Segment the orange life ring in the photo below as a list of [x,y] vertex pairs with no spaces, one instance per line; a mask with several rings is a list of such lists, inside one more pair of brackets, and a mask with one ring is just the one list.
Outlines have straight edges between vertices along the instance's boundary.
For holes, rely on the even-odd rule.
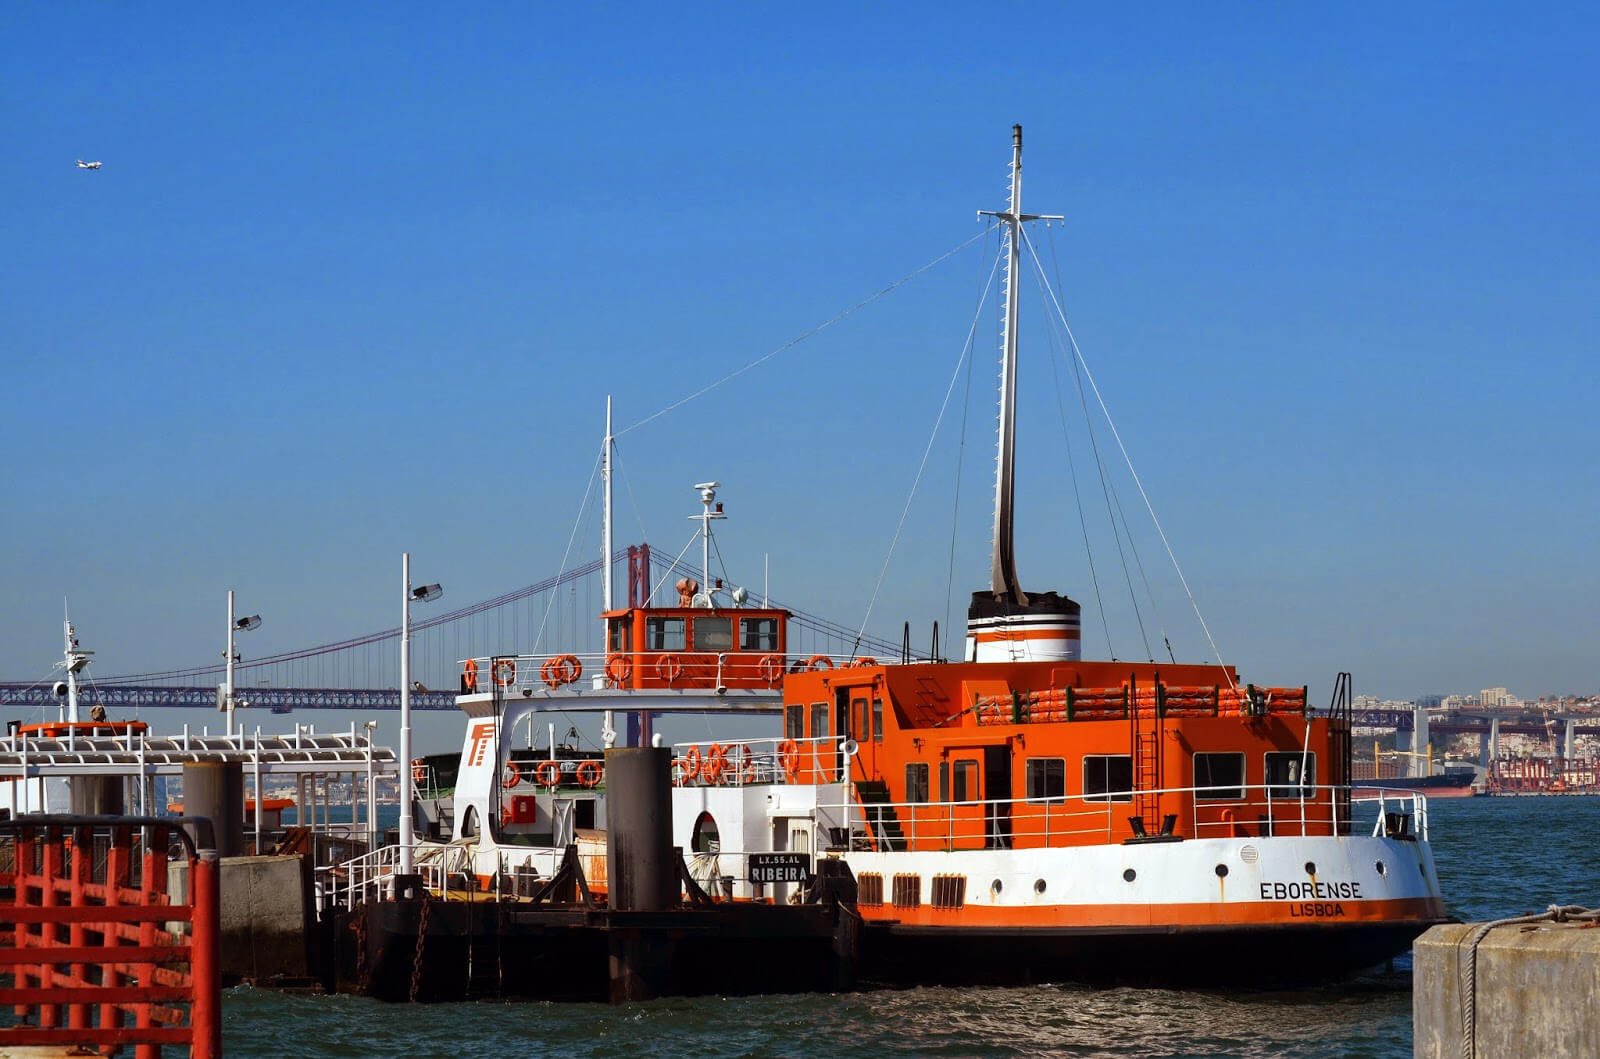
[[855,667],[877,666],[879,664],[877,659],[871,656],[863,656],[854,660],[851,665]]
[[536,783],[552,789],[558,786],[560,781],[560,765],[558,761],[547,759],[538,763],[534,773]]
[[615,655],[606,661],[605,673],[615,687],[625,686],[631,678],[633,670],[633,661],[628,655]]
[[728,747],[722,744],[713,744],[700,769],[701,776],[710,784],[714,785],[719,783],[728,767]]
[[666,654],[657,659],[655,666],[656,675],[670,685],[682,674],[683,666],[681,659],[675,654]]
[[690,745],[681,759],[683,774],[683,778],[685,782],[693,781],[698,775],[700,770],[702,757],[701,751],[697,745]]
[[513,683],[516,676],[516,662],[510,658],[500,658],[493,661],[493,678],[496,686],[505,687]]
[[414,783],[421,784],[426,783],[427,775],[427,768],[425,759],[421,758],[413,759],[412,766],[412,778]]
[[473,659],[469,659],[464,663],[462,679],[462,685],[465,691],[469,693],[475,692],[477,688],[477,681],[479,668],[477,662]]
[[576,681],[581,676],[582,668],[580,660],[573,654],[565,654],[550,658],[541,667],[541,677],[550,688],[554,689]]
[[600,762],[592,759],[583,761],[578,765],[576,775],[579,783],[586,788],[596,787],[600,782],[603,776],[603,768]]
[[783,674],[784,664],[781,656],[774,654],[767,654],[760,660],[758,668],[759,675],[769,686],[775,683]]
[[834,668],[834,663],[831,657],[820,654],[811,656],[806,663],[807,669],[814,671]]
[[506,768],[506,772],[502,782],[503,788],[509,789],[518,786],[521,781],[521,773],[515,763],[508,762]]
[[778,761],[783,770],[786,777],[792,782],[797,778],[799,769],[800,755],[799,747],[794,739],[785,739],[778,746]]

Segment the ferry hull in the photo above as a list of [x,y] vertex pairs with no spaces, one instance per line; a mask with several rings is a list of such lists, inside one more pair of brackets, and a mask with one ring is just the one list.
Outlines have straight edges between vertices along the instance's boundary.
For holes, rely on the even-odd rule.
[[883,984],[1006,985],[1065,982],[1107,986],[1276,988],[1325,984],[1348,979],[1409,951],[1415,937],[1444,918],[1425,922],[1202,927],[1009,929],[923,928],[868,923],[862,936],[862,979]]

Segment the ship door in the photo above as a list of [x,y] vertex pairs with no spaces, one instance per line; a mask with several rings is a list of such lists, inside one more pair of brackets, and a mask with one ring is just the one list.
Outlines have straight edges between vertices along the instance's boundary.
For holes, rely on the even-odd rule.
[[[813,824],[810,818],[780,817],[773,820],[772,850],[776,852],[797,852],[805,854],[809,864],[814,853],[813,840]],[[776,903],[785,904],[804,887],[800,883],[774,883],[773,896]]]
[[840,688],[835,691],[833,730],[837,736],[836,777],[842,781],[850,780],[849,760],[843,749],[844,742],[848,739],[858,739],[851,726],[850,707],[851,688]]
[[984,775],[983,779],[986,823],[985,848],[1012,848],[1011,802],[1012,798],[1012,755],[1009,743],[984,747]]
[[870,687],[852,689],[850,701],[851,735],[858,745],[857,755],[861,766],[860,775],[864,781],[874,781],[878,779],[875,756],[875,740],[880,737],[875,728]]

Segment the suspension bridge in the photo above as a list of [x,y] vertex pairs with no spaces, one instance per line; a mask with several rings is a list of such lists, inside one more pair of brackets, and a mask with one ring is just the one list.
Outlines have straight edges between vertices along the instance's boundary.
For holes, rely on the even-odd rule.
[[[411,625],[413,686],[410,707],[415,710],[454,710],[462,658],[556,652],[597,653],[602,649],[600,577],[605,562],[596,559],[541,581],[447,613],[414,617]],[[398,711],[401,628],[393,627],[351,638],[252,659],[242,658],[235,665],[235,695],[247,708],[282,713],[298,710]],[[226,663],[107,677],[80,673],[81,702],[114,710],[162,708],[217,709]],[[773,599],[769,606],[790,610],[788,641],[790,653],[865,654],[899,657],[903,647]],[[646,544],[616,551],[611,562],[629,567],[630,595],[642,601],[675,572],[701,573],[657,558]],[[29,682],[0,682],[0,706],[14,710],[50,710],[61,704],[54,687],[60,672]]]

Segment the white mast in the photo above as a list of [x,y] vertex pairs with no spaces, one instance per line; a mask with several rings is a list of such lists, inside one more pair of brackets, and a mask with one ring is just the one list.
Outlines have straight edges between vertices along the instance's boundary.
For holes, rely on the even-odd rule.
[[[602,458],[603,503],[602,534],[602,610],[607,613],[614,608],[613,570],[613,510],[612,457],[613,447],[611,395],[606,398],[606,424]],[[602,743],[608,749],[615,744],[614,711],[605,710],[602,719]],[[602,655],[608,651],[610,646],[608,619],[602,618]]]
[[74,628],[69,618],[65,616],[64,607],[64,652],[62,665],[66,674],[67,698],[65,720],[69,722],[79,722],[79,692],[77,674],[89,663],[89,657],[94,652],[84,650],[79,647]]
[[980,211],[980,215],[991,216],[1005,224],[1007,255],[1004,290],[1004,322],[1003,333],[991,586],[997,600],[1008,599],[1017,605],[1026,606],[1028,601],[1016,574],[1013,539],[1015,415],[1019,305],[1018,275],[1020,267],[1021,224],[1028,221],[1062,219],[1052,215],[1029,215],[1021,213],[1022,168],[1021,159],[1022,144],[1021,125],[1014,125],[1009,207],[1007,211]]
[[699,491],[703,507],[701,515],[690,516],[690,520],[701,521],[702,565],[702,584],[701,589],[708,607],[712,605],[712,580],[710,566],[711,522],[728,517],[721,511],[721,505],[715,503],[716,491],[720,487],[720,482],[713,481],[695,484],[694,488]]

